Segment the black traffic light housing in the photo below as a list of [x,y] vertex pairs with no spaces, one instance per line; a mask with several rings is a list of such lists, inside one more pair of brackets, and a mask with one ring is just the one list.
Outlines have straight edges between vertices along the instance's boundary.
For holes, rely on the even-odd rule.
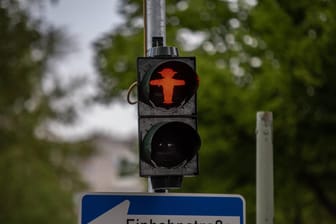
[[155,57],[139,57],[137,60],[138,82],[138,111],[139,133],[140,159],[140,176],[145,177],[156,177],[156,180],[166,177],[182,179],[182,176],[190,176],[197,175],[199,171],[198,164],[198,151],[201,145],[201,141],[197,131],[197,112],[196,93],[199,82],[198,77],[195,71],[195,57],[157,56]]

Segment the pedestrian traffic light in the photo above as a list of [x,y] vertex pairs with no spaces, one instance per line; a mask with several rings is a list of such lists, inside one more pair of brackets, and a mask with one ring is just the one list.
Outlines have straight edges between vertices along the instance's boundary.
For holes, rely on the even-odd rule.
[[197,129],[197,117],[196,92],[199,84],[199,80],[195,70],[195,57],[190,57],[155,56],[157,57],[139,57],[137,61],[138,81],[138,111],[139,133],[140,163],[140,176],[146,177],[161,176],[190,176],[197,175],[199,171],[198,166],[198,152],[201,142]]

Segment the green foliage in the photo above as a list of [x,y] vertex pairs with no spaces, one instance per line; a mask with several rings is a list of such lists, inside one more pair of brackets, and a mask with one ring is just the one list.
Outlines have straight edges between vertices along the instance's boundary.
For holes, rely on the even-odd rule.
[[[328,0],[300,1],[271,0],[255,1],[240,0],[234,1],[176,0],[167,2],[167,43],[182,48],[182,55],[195,55],[197,59],[197,68],[200,78],[200,87],[198,93],[199,130],[202,138],[202,147],[200,153],[200,176],[193,178],[185,178],[183,192],[235,193],[242,194],[247,200],[247,222],[255,223],[255,117],[257,111],[272,111],[274,115],[275,199],[275,223],[334,223],[336,219],[336,165],[336,152],[333,140],[336,130],[335,76],[336,64],[334,53],[336,49],[336,2]],[[103,42],[108,44],[97,49],[97,60],[104,59],[99,67],[104,77],[110,79],[116,87],[111,92],[117,97],[136,77],[136,56],[141,56],[141,29],[132,22],[140,17],[142,12],[138,1],[123,1],[122,7],[129,10],[123,10],[126,23],[118,29],[128,29],[125,34],[114,30]],[[199,42],[190,48],[191,38],[190,34],[200,34]],[[125,66],[121,72],[116,70],[121,57]]]
[[74,203],[74,192],[83,189],[84,185],[80,180],[73,162],[82,157],[84,153],[88,152],[88,144],[84,142],[74,145],[57,142],[49,141],[39,136],[46,136],[51,137],[42,124],[46,119],[54,115],[49,107],[49,97],[44,95],[41,88],[42,79],[48,67],[48,62],[58,54],[58,31],[42,29],[40,22],[32,19],[30,14],[22,9],[18,1],[12,0],[0,1],[0,76],[0,157],[0,223],[14,224],[23,223],[65,223],[75,223],[77,219]]

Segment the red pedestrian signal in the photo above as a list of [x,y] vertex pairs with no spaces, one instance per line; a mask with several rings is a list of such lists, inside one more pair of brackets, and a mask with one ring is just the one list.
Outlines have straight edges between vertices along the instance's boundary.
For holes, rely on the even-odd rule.
[[[195,94],[198,87],[198,79],[197,75],[192,67],[192,65],[180,60],[176,59],[162,60],[161,58],[161,62],[145,73],[140,85],[141,92],[140,93],[140,100],[152,106],[164,108],[169,109],[169,108],[178,107],[184,104]],[[149,59],[156,61],[159,59],[153,58]],[[149,60],[147,58],[142,60]]]
[[178,86],[183,86],[185,85],[185,81],[183,80],[178,80],[173,78],[174,76],[177,72],[170,68],[164,68],[162,71],[158,72],[162,77],[162,79],[155,79],[150,81],[150,85],[153,86],[155,86],[162,87],[163,97],[163,104],[167,104],[168,105],[173,104],[173,100],[174,88]]

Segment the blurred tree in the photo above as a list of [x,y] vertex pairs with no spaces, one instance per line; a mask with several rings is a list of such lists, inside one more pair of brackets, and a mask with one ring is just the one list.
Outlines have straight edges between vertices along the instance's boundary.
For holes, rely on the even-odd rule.
[[[199,0],[171,0],[167,2],[167,45],[179,47],[183,55],[197,55],[197,66],[201,81],[198,94],[199,128],[203,142],[200,153],[201,173],[199,177],[185,179],[183,191],[194,192],[225,193],[238,193],[243,195],[247,202],[247,222],[255,223],[255,117],[257,111],[268,110],[274,112],[275,170],[275,223],[336,223],[336,152],[333,140],[336,130],[336,103],[334,99],[336,88],[336,61],[334,55],[336,48],[336,2],[328,0],[304,1],[264,0],[260,1],[250,0],[215,1]],[[106,85],[111,97],[119,97],[136,78],[136,56],[143,56],[142,7],[139,1],[131,0],[124,0],[121,5],[121,11],[125,18],[125,23],[97,42],[97,67],[104,78],[110,81],[111,85]]]
[[[42,80],[47,71],[49,62],[61,53],[59,41],[62,36],[59,31],[42,27],[42,22],[33,18],[28,12],[21,7],[20,1],[14,0],[0,0],[0,7],[0,130],[0,223],[14,224],[23,223],[75,223],[77,218],[74,203],[74,193],[84,186],[77,173],[74,162],[88,152],[88,144],[84,142],[74,145],[48,140],[52,135],[43,123],[48,118],[55,117],[57,114],[50,110],[49,104],[54,95],[46,96],[42,90]],[[36,5],[38,1],[32,1]]]

